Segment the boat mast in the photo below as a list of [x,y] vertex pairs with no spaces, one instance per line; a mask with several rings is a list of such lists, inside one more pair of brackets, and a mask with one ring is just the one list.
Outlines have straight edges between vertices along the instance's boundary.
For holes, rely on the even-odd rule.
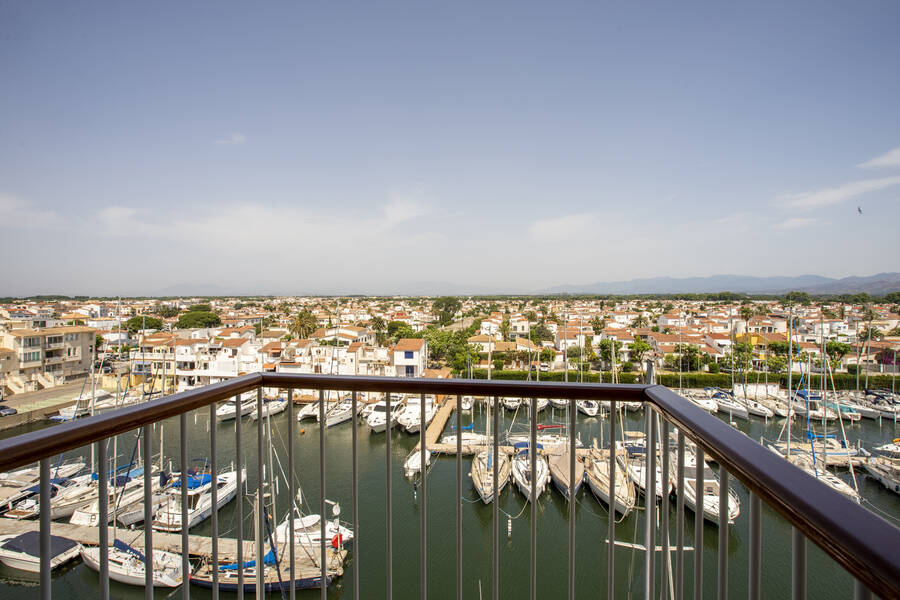
[[788,412],[786,428],[787,428],[787,458],[790,459],[791,445],[791,424],[793,403],[792,392],[792,337],[793,315],[793,307],[791,303],[789,311],[788,336],[789,345],[788,354],[789,358],[788,365]]

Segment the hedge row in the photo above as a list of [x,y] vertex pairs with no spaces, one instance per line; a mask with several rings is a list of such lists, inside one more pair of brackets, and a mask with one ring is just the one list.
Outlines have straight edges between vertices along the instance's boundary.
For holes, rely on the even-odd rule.
[[[721,387],[727,389],[731,387],[731,375],[727,373],[688,372],[681,374],[681,386],[687,388]],[[491,378],[497,380],[526,380],[529,372],[520,370],[492,370]],[[840,390],[856,390],[856,375],[839,373],[833,375],[835,387]],[[869,375],[869,389],[881,388],[892,389],[892,380],[890,375]],[[591,372],[582,374],[583,382],[598,383],[611,383],[611,372]],[[656,382],[669,387],[679,387],[679,373],[659,373]],[[619,373],[619,383],[642,383],[642,373]],[[560,382],[565,380],[565,372],[540,372],[540,380]],[[788,388],[788,374],[775,375],[770,373],[767,380],[771,383],[777,383],[783,388]],[[750,384],[766,382],[766,374],[753,372],[745,375],[745,381]],[[821,389],[820,375],[812,375],[806,386],[812,389]],[[487,370],[475,370],[473,376],[477,379],[487,379]],[[570,372],[568,378],[571,383],[579,380],[579,374]],[[792,382],[795,389],[799,382],[799,374],[795,373]],[[859,381],[860,388],[865,387],[865,376],[861,375]],[[536,374],[532,373],[532,380],[536,379]],[[831,377],[828,382],[831,388]]]

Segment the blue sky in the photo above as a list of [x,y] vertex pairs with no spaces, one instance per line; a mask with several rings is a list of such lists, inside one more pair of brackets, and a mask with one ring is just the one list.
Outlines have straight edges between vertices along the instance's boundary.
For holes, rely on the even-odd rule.
[[415,282],[441,281],[479,288],[534,290],[554,285],[659,276],[822,274],[836,276],[898,270],[897,226],[900,215],[900,3],[884,2],[704,3],[269,3],[2,3],[0,11],[0,232],[0,294],[48,293],[145,294],[184,284],[214,284],[235,292],[399,291]]

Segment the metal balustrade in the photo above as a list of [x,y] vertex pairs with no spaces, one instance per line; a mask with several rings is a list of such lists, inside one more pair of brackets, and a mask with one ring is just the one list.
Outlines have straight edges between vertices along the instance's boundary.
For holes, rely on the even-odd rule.
[[[321,597],[326,599],[329,585],[326,551],[325,391],[351,392],[354,420],[357,414],[358,392],[384,392],[390,433],[392,395],[420,394],[421,417],[419,454],[421,474],[426,474],[426,395],[444,395],[460,412],[462,395],[484,396],[493,408],[493,475],[496,483],[500,449],[498,432],[500,400],[505,397],[529,398],[532,416],[537,414],[537,398],[560,398],[569,401],[570,426],[574,429],[577,400],[608,401],[611,444],[609,498],[616,498],[616,434],[624,425],[617,416],[617,402],[644,402],[647,479],[644,519],[645,548],[644,597],[683,598],[686,592],[684,518],[685,446],[688,439],[696,444],[696,490],[703,490],[703,460],[707,456],[719,463],[720,507],[727,507],[730,477],[740,481],[750,491],[748,598],[761,598],[761,503],[765,503],[793,527],[791,597],[806,598],[806,541],[811,541],[855,578],[855,598],[900,598],[900,530],[814,479],[722,421],[701,410],[663,386],[506,381],[446,380],[263,373],[248,375],[107,413],[0,441],[0,472],[40,462],[40,596],[50,599],[50,460],[63,452],[93,444],[101,465],[106,465],[108,438],[142,427],[142,451],[147,463],[152,455],[151,426],[167,418],[179,417],[181,474],[187,473],[187,413],[207,407],[212,425],[209,432],[212,474],[217,473],[216,402],[235,398],[240,408],[240,394],[256,390],[257,422],[257,482],[263,482],[263,387],[286,390],[288,402],[288,471],[295,473],[293,389],[319,390],[319,500],[322,544],[319,558]],[[385,476],[386,598],[393,598],[393,537],[391,485],[391,435],[385,435]],[[462,471],[462,430],[456,430],[456,598],[463,598]],[[726,598],[729,592],[728,510],[718,510],[717,597]],[[421,478],[420,565],[419,597],[426,599],[430,566],[428,558],[427,477]],[[531,459],[530,598],[537,598],[537,460]],[[491,533],[493,586],[487,594],[496,600],[501,597],[498,493],[494,494]],[[656,573],[656,539],[669,546],[668,482],[674,474],[676,495],[674,563],[668,551],[662,552],[661,573]],[[703,598],[703,516],[695,515],[693,598]],[[574,599],[578,582],[575,575],[575,501],[568,502],[568,597]],[[616,596],[615,542],[616,519],[608,519],[608,541],[590,540],[590,544],[609,545],[606,594],[611,598]],[[151,468],[144,468],[144,548],[150,557],[153,549]],[[357,431],[352,427],[352,528],[359,533]],[[100,598],[109,598],[108,543],[107,527],[99,527],[100,558]],[[219,527],[216,510],[212,510],[212,596],[219,598]],[[98,469],[100,523],[108,522],[108,468]],[[235,458],[238,490],[243,489],[242,427],[239,413],[235,423]],[[188,548],[188,485],[181,485],[182,548]],[[569,498],[575,498],[576,437],[569,435]],[[663,499],[656,498],[656,439],[660,441]],[[353,598],[359,598],[366,582],[359,579],[359,565],[366,557],[355,556]],[[237,554],[237,598],[243,598],[243,552]],[[529,419],[530,452],[537,447],[537,419]],[[153,598],[153,570],[146,569],[145,597]],[[295,581],[295,545],[290,542],[290,581]],[[243,549],[242,517],[236,520],[237,547]],[[288,541],[295,538],[294,510],[290,511]],[[670,448],[670,428],[677,428],[677,446]],[[244,515],[243,494],[237,493],[238,515]],[[257,528],[265,532],[265,515],[259,510]],[[676,452],[676,473],[670,473],[670,454]],[[189,573],[188,552],[182,552],[182,568]],[[183,599],[191,596],[186,577],[181,592]],[[291,499],[296,492],[293,477],[288,478]],[[657,532],[656,508],[663,504]],[[262,561],[261,544],[256,549],[256,561]],[[671,585],[665,574],[671,565],[673,573]],[[702,495],[694,503],[702,510]],[[213,506],[218,505],[213,484]]]

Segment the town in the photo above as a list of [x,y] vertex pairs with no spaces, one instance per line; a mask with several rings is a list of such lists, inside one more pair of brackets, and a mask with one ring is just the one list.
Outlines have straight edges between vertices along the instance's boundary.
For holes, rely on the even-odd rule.
[[777,382],[788,367],[789,325],[793,332],[793,372],[833,373],[840,389],[892,386],[900,340],[900,294],[896,292],[877,299],[862,295],[837,299],[816,299],[797,292],[778,299],[754,299],[725,293],[702,298],[439,297],[329,298],[316,297],[206,298],[94,300],[25,300],[0,304],[0,386],[7,401],[20,394],[79,381],[96,371],[104,388],[115,389],[118,376],[137,377],[144,389],[165,395],[255,372],[311,373],[405,377],[511,377],[577,380],[636,381],[651,364],[658,374],[737,373],[756,380],[760,372]]

